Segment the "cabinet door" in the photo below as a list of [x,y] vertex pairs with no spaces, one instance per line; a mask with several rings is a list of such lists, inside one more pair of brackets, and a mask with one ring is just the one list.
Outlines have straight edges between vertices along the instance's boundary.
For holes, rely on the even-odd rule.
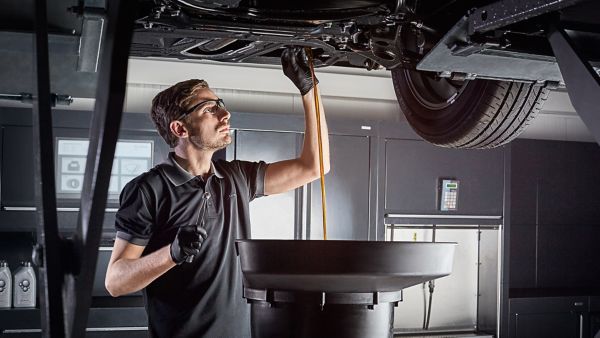
[[515,316],[516,326],[515,338],[548,338],[552,337],[561,338],[579,338],[579,316],[572,313],[529,313],[527,314],[518,314]]
[[[325,178],[326,185],[327,239],[348,240],[367,240],[369,231],[369,213],[370,141],[369,137],[359,136],[330,135],[329,139],[330,145],[330,152],[331,170]],[[319,180],[311,182],[311,217],[310,232],[307,237],[311,239],[323,239],[323,224],[322,219],[321,188]]]
[[588,306],[588,297],[550,297],[546,298],[517,298],[509,299],[510,319],[510,338],[579,338],[584,336],[580,334],[584,326],[584,319]]
[[546,225],[587,224],[596,225],[600,216],[600,194],[597,193],[600,188],[600,181],[597,176],[600,169],[600,148],[594,143],[529,140],[521,139],[511,143],[511,219],[513,224],[530,224],[537,223]]
[[600,252],[596,250],[600,237],[600,228],[597,223],[600,218],[600,196],[597,192],[600,188],[600,149],[597,144],[587,143],[533,140],[518,140],[511,144],[511,188],[510,261],[510,288],[585,288],[592,285],[597,285],[600,278]]
[[387,139],[385,145],[386,172],[385,197],[385,208],[386,212],[433,215],[445,213],[438,210],[438,178],[454,178],[459,180],[457,211],[452,213],[464,215],[502,215],[503,199],[503,149],[481,150],[448,149],[434,146],[422,141]]
[[[294,239],[295,221],[295,191],[291,191],[281,194],[259,198],[250,203],[251,235],[253,239]],[[299,135],[295,133],[288,133],[264,131],[248,131],[240,130],[236,132],[235,155],[237,160],[258,161],[262,160],[268,163],[289,159],[296,157]]]
[[2,187],[1,192],[2,206],[7,207],[31,207],[35,205],[34,188],[33,146],[33,142],[32,138],[33,132],[31,127],[27,126],[5,126],[3,131],[2,154],[2,167],[1,171],[2,177]]

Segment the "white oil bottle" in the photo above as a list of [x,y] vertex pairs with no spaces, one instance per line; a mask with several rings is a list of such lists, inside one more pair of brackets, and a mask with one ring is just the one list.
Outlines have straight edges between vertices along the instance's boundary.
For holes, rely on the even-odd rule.
[[23,262],[20,268],[15,272],[13,288],[13,304],[15,308],[20,307],[36,307],[36,279],[35,272],[30,262]]
[[0,308],[10,308],[12,304],[12,277],[11,272],[6,261],[0,261]]

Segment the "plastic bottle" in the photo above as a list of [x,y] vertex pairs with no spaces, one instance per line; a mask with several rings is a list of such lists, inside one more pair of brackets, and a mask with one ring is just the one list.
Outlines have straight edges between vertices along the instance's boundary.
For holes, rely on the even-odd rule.
[[36,307],[36,285],[37,287],[35,272],[30,262],[23,262],[20,268],[15,272],[13,288],[13,304],[15,308],[20,307]]
[[4,261],[0,261],[0,308],[10,308],[12,304],[12,275],[7,263]]

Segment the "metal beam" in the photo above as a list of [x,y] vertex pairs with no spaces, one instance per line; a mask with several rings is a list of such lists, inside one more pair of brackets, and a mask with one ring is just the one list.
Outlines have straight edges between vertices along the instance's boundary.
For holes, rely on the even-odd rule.
[[584,0],[501,0],[476,9],[469,15],[469,26],[468,31],[470,36],[477,32],[482,33],[528,19],[573,5]]
[[56,208],[55,177],[54,166],[54,159],[51,106],[47,21],[46,0],[35,0],[34,4],[35,18],[35,41],[34,45],[35,71],[37,78],[33,100],[33,129],[34,181],[37,210],[37,245],[34,254],[34,262],[38,267],[39,277],[41,324],[43,335],[47,337],[64,337],[62,290],[62,282],[63,268],[60,257],[61,243],[58,231]]
[[80,53],[78,58],[77,71],[90,72],[96,72],[97,70],[99,55],[100,57],[101,44],[103,36],[105,18],[102,14],[98,14],[94,12],[84,11],[83,16],[82,32],[80,40]]
[[40,302],[42,335],[46,337],[84,337],[91,300],[91,296],[113,159],[120,127],[124,98],[128,59],[136,2],[114,0],[110,2],[108,16],[106,42],[102,53],[95,106],[90,129],[90,140],[83,186],[78,227],[73,239],[68,241],[60,238],[58,234],[54,163],[54,141],[52,133],[51,104],[46,6],[46,0],[35,0],[36,24],[35,54],[36,58],[37,91],[33,96],[33,115],[35,182],[38,222],[38,243],[34,252],[34,260],[39,267]]
[[600,144],[600,77],[589,63],[588,61],[583,58],[563,28],[556,27],[551,30],[549,36],[549,40],[557,61],[565,83],[572,104],[582,120],[598,144]]
[[110,0],[108,4],[107,23],[105,41],[101,56],[95,106],[90,129],[90,139],[81,198],[81,206],[77,230],[73,239],[75,256],[79,258],[77,276],[70,274],[65,276],[65,291],[70,297],[65,300],[67,337],[84,337],[88,317],[99,246],[113,160],[121,121],[126,84],[127,67],[133,27],[136,1],[124,0]]
[[562,82],[561,74],[553,57],[529,54],[491,48],[489,49],[484,45],[479,46],[480,50],[476,50],[471,53],[464,53],[468,47],[478,47],[469,38],[467,30],[470,18],[466,16],[458,21],[420,62],[417,66],[418,70],[438,72],[440,76],[451,77],[458,73],[463,73],[467,78],[472,77],[481,79],[504,80],[535,82],[550,81],[556,83]]

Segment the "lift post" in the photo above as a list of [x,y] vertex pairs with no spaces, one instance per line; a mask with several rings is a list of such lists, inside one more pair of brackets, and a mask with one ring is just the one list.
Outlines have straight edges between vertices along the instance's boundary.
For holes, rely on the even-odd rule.
[[113,160],[121,121],[125,90],[128,58],[132,34],[136,1],[107,0],[107,24],[100,65],[95,106],[90,127],[88,154],[81,196],[81,204],[77,229],[72,238],[64,239],[59,236],[57,223],[54,166],[54,159],[51,111],[50,106],[50,85],[47,37],[46,0],[35,0],[36,27],[37,93],[34,99],[33,119],[34,123],[34,154],[36,197],[38,220],[38,243],[34,251],[34,261],[39,267],[41,298],[40,302],[42,335],[46,337],[84,337],[91,300],[91,296]]
[[572,104],[582,120],[598,144],[600,144],[600,77],[589,63],[578,50],[572,40],[563,28],[559,27],[554,27],[548,37],[550,43],[558,64]]
[[58,231],[56,208],[55,173],[53,165],[43,165],[54,162],[54,158],[51,107],[48,44],[46,1],[42,0],[34,0],[35,25],[34,54],[36,58],[35,63],[35,72],[37,79],[34,94],[32,115],[34,170],[34,184],[38,225],[37,238],[37,243],[32,259],[39,269],[39,278],[41,323],[42,331],[46,336],[59,337],[65,337],[64,316],[62,295],[62,280],[64,268],[62,264],[61,253],[61,241]]

